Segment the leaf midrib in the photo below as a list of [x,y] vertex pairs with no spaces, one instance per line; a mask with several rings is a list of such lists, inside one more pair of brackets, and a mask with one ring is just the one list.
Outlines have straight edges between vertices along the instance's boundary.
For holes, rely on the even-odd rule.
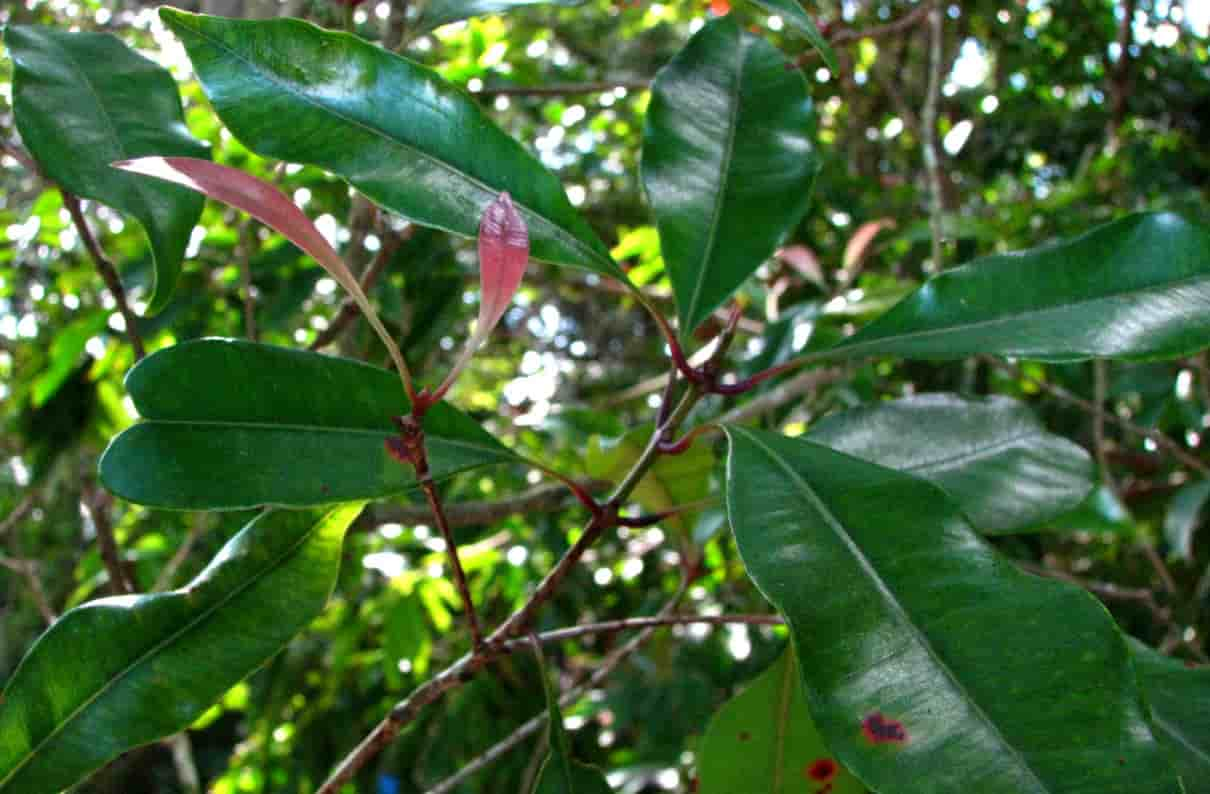
[[[110,680],[65,717],[56,728],[33,747],[19,763],[14,766],[8,775],[0,779],[0,790],[29,763],[38,755],[45,746],[66,730],[77,717],[145,662],[211,617],[222,608],[275,571],[304,544],[309,540],[318,528],[326,523],[328,516],[318,521],[297,541],[255,575],[178,630],[134,659],[128,666],[113,676]],[[166,598],[183,598],[192,583],[184,588],[159,596]],[[147,600],[156,599],[157,595],[149,595]]]
[[[1178,289],[1186,285],[1210,280],[1210,272],[1203,272],[1195,275],[1135,289],[1115,291],[1084,300],[1058,304],[1001,315],[984,320],[948,324],[941,327],[888,335],[865,340],[856,339],[860,334],[851,338],[856,341],[840,343],[822,353],[839,352],[849,353],[888,342],[896,342],[931,336],[953,333],[957,331],[989,327],[1016,322],[1023,318],[1077,309],[1120,298]],[[873,323],[866,328],[874,328]]]
[[[409,152],[414,156],[469,183],[489,195],[495,195],[499,191],[453,165],[435,157],[407,142],[396,139],[384,131],[347,116],[282,82],[272,73],[263,69],[219,39],[188,23],[187,18],[177,17],[177,22],[188,29],[192,33],[241,62],[261,78],[303,102],[346,123],[366,131],[390,145]],[[513,203],[534,222],[551,232],[551,236],[587,256],[588,260],[605,266],[606,270],[617,276],[609,266],[615,264],[609,259],[603,259],[600,253],[593,250],[585,243],[545,216],[513,197]],[[433,227],[452,233],[462,235],[460,231],[442,226]]]
[[[376,430],[363,428],[264,422],[244,422],[232,420],[207,420],[146,418],[136,426],[150,425],[193,426],[204,428],[222,428],[305,432],[371,436],[380,438],[394,436],[394,431],[388,429]],[[513,454],[505,447],[499,448],[464,440],[438,435],[429,435],[429,439],[442,444],[486,452],[507,457]]]
[[775,466],[783,471],[811,505],[824,519],[835,535],[869,579],[884,602],[899,619],[912,638],[927,654],[951,685],[1010,756],[1015,757],[1037,786],[1036,790],[1041,794],[1048,794],[1049,790],[1018,749],[1010,743],[958,678],[955,672],[939,656],[926,637],[910,618],[908,613],[870,561],[852,539],[839,521],[806,481],[773,450],[761,440],[739,426],[728,426],[728,432],[734,432],[744,436],[760,450]]
[[[724,145],[723,157],[720,163],[720,177],[709,227],[709,231],[697,271],[698,277],[685,312],[686,325],[696,325],[695,317],[702,290],[706,281],[707,267],[711,260],[717,239],[717,234],[730,176],[730,164],[734,154],[734,145],[738,124],[740,105],[739,95],[742,90],[743,77],[747,54],[742,31],[737,29],[736,34],[737,39],[734,89],[731,111],[728,118],[728,130]],[[693,328],[684,328],[682,333],[691,333]]]

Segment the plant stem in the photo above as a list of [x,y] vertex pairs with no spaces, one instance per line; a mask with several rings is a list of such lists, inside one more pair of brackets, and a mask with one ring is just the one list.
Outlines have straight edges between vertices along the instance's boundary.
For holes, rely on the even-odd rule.
[[464,656],[442,672],[417,687],[407,698],[396,705],[337,766],[327,780],[317,789],[316,794],[334,794],[399,734],[400,730],[416,718],[423,709],[440,698],[448,691],[470,680],[480,670],[503,652],[497,647],[520,632],[554,593],[586,551],[605,529],[608,518],[614,515],[659,456],[659,442],[666,434],[675,430],[702,396],[702,390],[691,386],[667,420],[657,428],[648,444],[602,510],[590,518],[580,538],[544,578],[528,601],[493,632],[481,647]]
[[455,584],[463,604],[472,639],[473,647],[477,650],[483,646],[484,639],[465,574],[458,555],[455,540],[445,514],[444,508],[435,485],[426,472],[425,478],[421,480],[420,484],[444,541]]
[[[364,293],[368,292],[389,264],[400,247],[411,235],[411,231],[414,227],[409,226],[407,230],[398,234],[391,233],[384,236],[379,250],[372,261],[366,267],[358,281]],[[313,351],[319,350],[335,341],[350,325],[360,312],[357,303],[351,298],[345,298],[329,326],[321,332],[308,348]]]
[[935,5],[928,10],[929,32],[929,79],[923,108],[920,115],[922,152],[929,181],[931,197],[929,220],[932,250],[932,268],[938,273],[943,267],[942,240],[942,221],[943,205],[942,178],[936,141],[937,107],[939,101],[942,64],[943,16],[941,9]]
[[137,317],[129,306],[126,294],[113,264],[105,255],[88,225],[82,211],[80,200],[65,189],[60,188],[64,204],[71,216],[79,237],[88,251],[113,298],[124,321],[126,334],[135,354],[136,362],[145,356],[143,341],[137,329]]

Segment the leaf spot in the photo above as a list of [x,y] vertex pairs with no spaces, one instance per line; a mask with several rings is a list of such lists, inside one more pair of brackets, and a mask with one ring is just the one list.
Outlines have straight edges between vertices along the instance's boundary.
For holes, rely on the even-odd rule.
[[908,739],[907,733],[902,723],[876,711],[865,717],[861,724],[861,732],[869,742],[873,744],[893,743],[898,744],[906,743]]
[[739,741],[744,742],[751,740],[751,734],[747,731],[740,731],[737,737]]
[[804,767],[803,773],[805,777],[811,780],[821,782],[828,782],[835,778],[838,771],[838,765],[832,758],[819,758]]

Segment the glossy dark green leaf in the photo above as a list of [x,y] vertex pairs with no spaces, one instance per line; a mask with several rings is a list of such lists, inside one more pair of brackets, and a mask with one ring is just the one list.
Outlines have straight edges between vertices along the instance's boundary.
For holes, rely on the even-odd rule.
[[296,19],[249,21],[198,15],[164,7],[160,16],[184,43],[213,107],[235,136],[256,153],[292,162],[314,164],[337,174],[379,204],[418,223],[474,238],[484,209],[503,191],[508,192],[528,225],[534,258],[624,278],[606,248],[569,202],[558,179],[486,116],[476,101],[429,69],[348,34],[327,31]]
[[979,531],[995,534],[1033,528],[1054,517],[1077,508],[1093,488],[1093,463],[1085,450],[1067,439],[1048,432],[1024,405],[1003,396],[969,400],[952,394],[928,394],[864,406],[826,418],[810,429],[809,440],[886,467],[903,471],[933,482],[949,494]]
[[658,225],[663,255],[674,289],[682,335],[687,335],[722,303],[762,264],[805,213],[819,162],[812,143],[814,115],[805,79],[769,42],[744,31],[730,15],[707,23],[656,77],[647,114],[642,159],[642,179]]
[[570,742],[565,729],[557,697],[550,683],[540,651],[538,656],[549,716],[548,725],[548,736],[549,752],[535,781],[531,794],[611,794],[612,790],[601,771],[595,767],[576,761],[572,756]]
[[[117,495],[137,503],[173,509],[235,509],[267,504],[300,506],[378,498],[405,491],[415,486],[414,470],[389,456],[383,442],[395,433],[391,419],[410,410],[396,374],[352,360],[234,340],[208,339],[183,343],[148,356],[130,371],[125,385],[144,420],[115,437],[99,462],[101,481]],[[436,479],[467,469],[515,458],[473,420],[443,402],[426,414],[425,425],[430,467]]]
[[985,257],[941,274],[834,349],[836,356],[883,355],[944,359],[983,353],[1051,360],[1074,360],[1091,357],[1141,359],[1183,356],[1210,345],[1210,231],[1172,212],[1129,215],[1068,241],[1016,253]]
[[1096,486],[1085,500],[1074,509],[1047,521],[1043,527],[1063,531],[1077,531],[1112,534],[1129,537],[1135,535],[1139,530],[1134,518],[1114,490],[1102,484]]
[[585,0],[431,0],[425,4],[412,32],[416,35],[450,23],[477,16],[506,13],[513,10],[538,5],[552,5],[564,7],[572,7],[582,4]]
[[1163,655],[1135,640],[1130,640],[1135,662],[1151,712],[1156,736],[1169,751],[1185,786],[1186,794],[1210,794],[1210,667],[1190,668],[1182,662]]
[[66,612],[32,647],[7,684],[0,710],[0,793],[9,794],[61,791],[126,750],[181,731],[233,686],[279,651],[321,611],[337,580],[344,534],[362,506],[344,504],[318,520],[304,512],[279,511],[262,514],[235,536],[194,580],[180,590],[162,594],[105,598]]
[[834,73],[839,72],[838,62],[830,44],[823,36],[797,0],[750,0],[755,4],[768,12],[779,16],[789,25],[790,29],[799,32],[819,52],[828,68]]
[[3,37],[13,63],[13,111],[22,139],[44,173],[72,193],[105,203],[137,219],[147,234],[154,260],[155,284],[148,311],[157,312],[171,299],[189,237],[202,209],[202,198],[185,189],[114,170],[108,164],[118,160],[147,155],[209,156],[207,148],[190,135],[185,125],[178,88],[168,72],[108,34],[57,31],[49,28],[9,25]]
[[706,794],[819,794],[825,790],[830,794],[864,794],[866,788],[832,756],[811,719],[802,689],[798,665],[792,648],[787,648],[778,659],[740,694],[724,705],[712,718],[698,752],[698,793]]
[[1019,571],[979,538],[950,499],[932,483],[798,439],[729,425],[727,507],[741,556],[751,578],[787,620],[799,659],[812,716],[830,748],[847,768],[880,794],[1044,794],[1177,794],[1181,790],[1167,757],[1151,733],[1127,646],[1108,613],[1086,592],[1069,584],[1036,578]]
[[1164,520],[1164,535],[1173,553],[1185,559],[1191,559],[1193,552],[1193,536],[1200,522],[1201,511],[1210,495],[1210,480],[1200,480],[1183,485],[1174,495]]

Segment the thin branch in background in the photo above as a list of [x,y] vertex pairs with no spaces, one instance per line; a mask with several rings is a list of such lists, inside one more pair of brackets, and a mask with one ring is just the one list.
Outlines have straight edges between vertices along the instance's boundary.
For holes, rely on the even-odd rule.
[[110,501],[107,493],[90,485],[85,486],[82,502],[91,519],[96,536],[101,559],[108,574],[110,587],[115,595],[125,595],[135,592],[135,588],[128,578],[120,554],[108,513]]
[[1123,15],[1119,23],[1117,41],[1118,59],[1110,74],[1110,116],[1107,133],[1108,144],[1110,152],[1116,152],[1120,143],[1118,132],[1125,118],[1130,89],[1130,47],[1133,41],[1133,27],[1137,0],[1124,0],[1122,5]]
[[[360,282],[363,292],[368,293],[379,277],[389,264],[402,244],[412,236],[414,226],[408,226],[404,231],[388,233],[383,236],[379,250],[361,275]],[[308,348],[313,351],[319,350],[335,341],[360,313],[356,303],[347,297],[342,303],[336,315],[327,328],[323,330]]]
[[1118,494],[1119,490],[1110,469],[1105,433],[1106,405],[1108,398],[1108,363],[1102,359],[1094,359],[1092,363],[1094,378],[1094,404],[1096,409],[1093,415],[1093,440],[1094,452],[1102,481],[1114,494]]
[[940,7],[934,6],[927,11],[929,26],[929,77],[924,104],[920,116],[922,153],[928,177],[931,195],[929,221],[932,245],[932,265],[935,271],[943,269],[942,246],[942,225],[943,203],[942,176],[936,138],[937,118],[942,74],[943,13]]
[[433,480],[425,472],[419,484],[425,495],[435,521],[442,535],[456,588],[461,598],[472,639],[472,644],[475,649],[481,649],[484,643],[483,633],[460,559],[457,550],[456,542],[450,525],[446,517],[443,505]]
[[845,370],[838,368],[825,368],[804,371],[725,413],[716,421],[721,424],[745,422],[766,412],[778,408],[791,401],[813,392],[822,386],[842,380],[846,374]]
[[[1171,438],[1160,431],[1142,427],[1113,413],[1106,413],[1105,417],[1108,422],[1133,434],[1150,440],[1182,463],[1205,477],[1210,475],[1210,467]],[[1019,367],[991,356],[980,356],[979,358],[999,370],[1031,385],[1062,401],[1077,407],[1090,414],[1096,413],[1096,406],[1060,386],[1036,379],[1028,375]]]
[[[455,789],[468,778],[489,766],[508,752],[544,727],[549,717],[549,710],[545,710],[522,725],[511,734],[461,768],[457,773],[428,790],[427,794],[447,794]],[[588,692],[602,685],[619,665],[645,643],[662,624],[657,623],[647,626],[626,643],[608,655],[584,683],[571,688],[562,694],[559,699],[560,708],[565,708],[573,704]],[[675,595],[660,610],[652,621],[671,618],[688,585],[688,579],[683,579]]]
[[252,341],[256,341],[258,337],[255,315],[255,298],[251,274],[251,261],[255,248],[255,219],[248,215],[239,226],[237,250],[236,255],[240,267],[244,325],[245,329],[245,336]]
[[89,227],[78,198],[64,189],[60,188],[64,204],[72,218],[78,235],[91,256],[113,298],[125,324],[125,332],[135,353],[136,360],[142,359],[145,354],[143,341],[138,331],[136,316],[129,306],[126,294],[113,264],[105,255]]
[[1083,578],[1062,570],[1022,561],[1017,561],[1018,566],[1032,574],[1046,578],[1061,580],[1078,586],[1107,601],[1131,602],[1139,604],[1148,610],[1158,625],[1172,626],[1172,611],[1156,602],[1154,593],[1148,588],[1128,588],[1112,583]]
[[35,561],[8,557],[0,555],[0,567],[5,568],[22,577],[33,601],[39,612],[48,625],[53,623],[57,618],[57,614],[51,606],[40,580],[39,564]]
[[24,519],[27,514],[31,511],[36,503],[37,495],[35,489],[28,489],[19,502],[0,524],[0,536],[2,536],[13,528]]
[[[574,504],[575,500],[562,483],[544,483],[510,497],[498,500],[459,502],[445,507],[447,522],[452,530],[468,526],[489,525],[513,515],[558,512]],[[396,523],[407,526],[426,523],[433,517],[427,505],[381,505],[374,507],[370,515],[375,525],[387,523]],[[585,478],[576,482],[589,493],[600,493],[611,487],[608,481]]]
[[204,531],[208,524],[206,513],[200,513],[190,524],[185,538],[173,555],[160,572],[152,588],[152,592],[160,592],[170,589],[176,574],[187,558],[196,542]]
[[513,636],[527,626],[543,605],[551,599],[561,583],[603,531],[607,516],[614,514],[660,455],[659,442],[666,432],[674,432],[702,396],[701,391],[691,386],[664,424],[656,428],[648,444],[602,510],[590,518],[578,540],[541,581],[530,598],[488,637],[483,647],[464,656],[440,673],[417,687],[407,698],[396,705],[337,766],[314,794],[334,794],[364,766],[396,738],[401,730],[415,719],[423,709],[440,699],[448,691],[472,679],[475,674],[501,653],[496,646]]
[[[831,45],[838,46],[849,44],[867,39],[877,39],[900,34],[921,23],[930,10],[936,7],[936,3],[926,2],[898,19],[879,25],[857,29],[847,28],[836,30],[826,37]],[[800,68],[813,59],[819,57],[818,51],[813,48],[800,55],[795,64]]]
[[500,85],[486,86],[472,93],[475,96],[489,97],[502,96],[556,96],[603,93],[620,88],[630,91],[646,91],[650,86],[650,80],[632,80],[620,79],[608,81],[577,83],[556,83],[541,85]]
[[[629,630],[699,624],[719,626],[724,625],[784,625],[784,620],[778,615],[756,614],[685,615],[675,614],[660,614],[650,617],[634,617],[573,626],[544,632],[536,636],[538,641],[543,644],[562,642],[590,635],[615,633]],[[514,652],[522,649],[526,643],[531,642],[531,638],[517,638],[501,643],[499,647],[506,652]]]

